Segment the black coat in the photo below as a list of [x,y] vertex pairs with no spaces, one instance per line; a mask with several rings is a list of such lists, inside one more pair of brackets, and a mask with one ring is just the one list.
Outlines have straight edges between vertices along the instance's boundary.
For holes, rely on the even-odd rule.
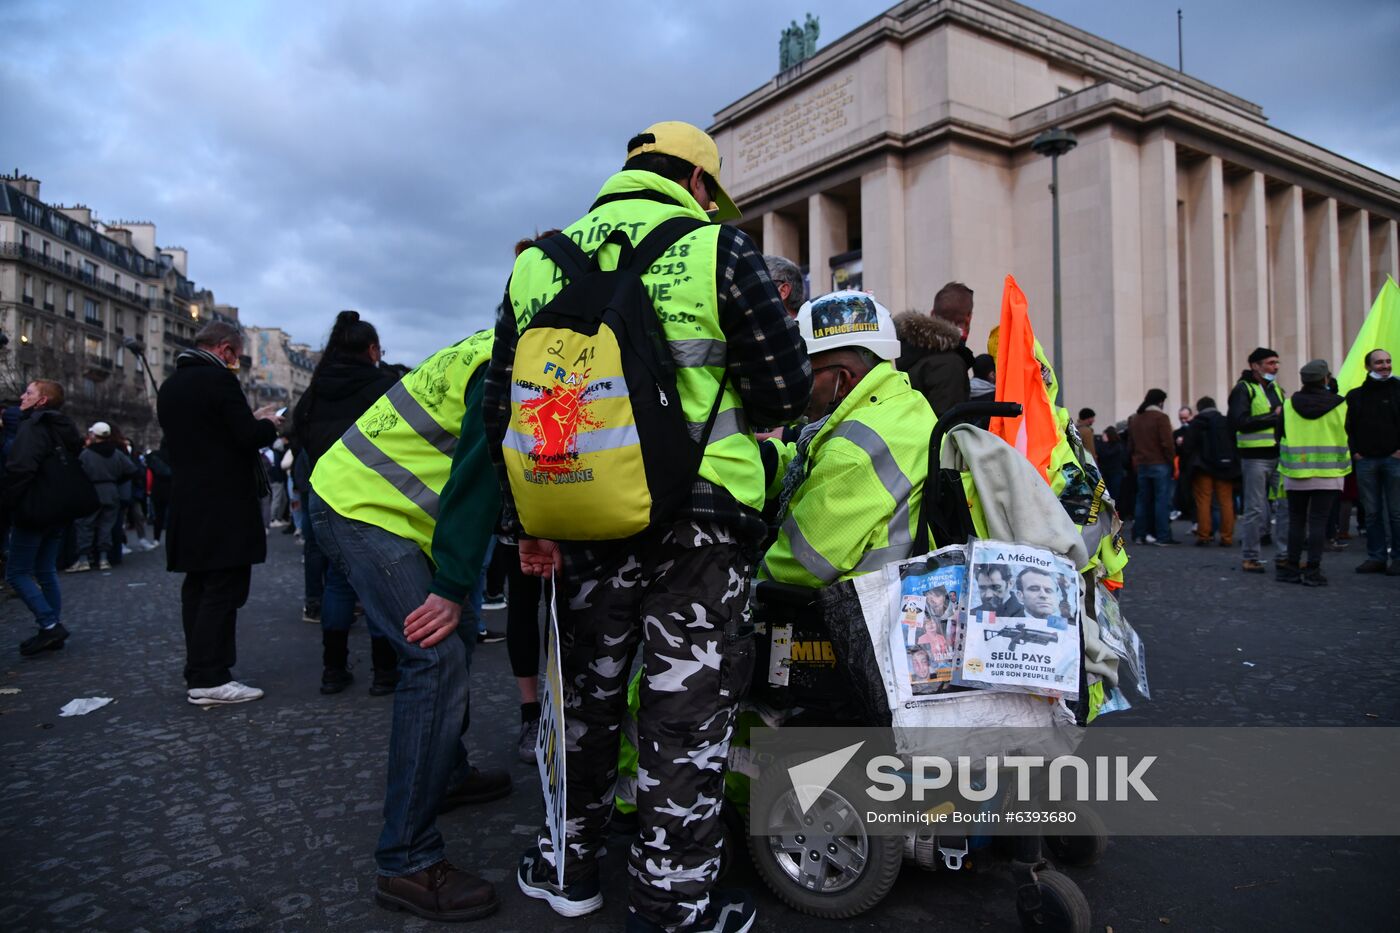
[[361,360],[331,360],[322,363],[294,410],[293,420],[296,439],[308,455],[310,466],[314,465],[367,409],[398,382],[398,378],[391,372]]
[[0,505],[7,514],[12,512],[19,497],[24,496],[45,462],[52,456],[56,446],[64,446],[72,457],[77,458],[83,449],[83,438],[71,419],[63,412],[40,409],[24,413],[14,418],[16,433],[6,458],[3,487],[0,491]]
[[944,320],[915,312],[904,312],[893,317],[901,348],[901,355],[897,363],[898,370],[907,374],[912,387],[923,394],[936,415],[941,416],[955,405],[970,400],[969,370],[973,362],[972,352],[963,344],[961,332],[958,327]]
[[275,442],[277,430],[269,420],[255,420],[232,372],[202,357],[183,355],[178,358],[176,372],[165,381],[158,392],[158,414],[173,475],[167,521],[167,567],[172,572],[193,572],[234,568],[262,562],[266,556],[266,538],[259,501],[262,485],[262,462],[258,450]]

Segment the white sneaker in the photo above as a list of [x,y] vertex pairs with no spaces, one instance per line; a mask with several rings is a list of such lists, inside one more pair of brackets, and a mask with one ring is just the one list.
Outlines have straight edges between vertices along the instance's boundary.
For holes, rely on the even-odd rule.
[[1144,539],[1147,544],[1154,545],[1158,543],[1157,538],[1150,534],[1147,534]]
[[142,538],[137,541],[140,550],[147,551],[154,549],[157,545],[151,540]]
[[269,521],[269,528],[276,529],[286,528],[289,523],[279,519]]
[[229,682],[214,688],[195,688],[188,690],[188,700],[191,704],[205,706],[234,704],[256,700],[264,697],[264,690],[248,686],[236,681]]
[[126,556],[135,552],[130,547],[124,543],[121,547],[121,552],[122,556]]

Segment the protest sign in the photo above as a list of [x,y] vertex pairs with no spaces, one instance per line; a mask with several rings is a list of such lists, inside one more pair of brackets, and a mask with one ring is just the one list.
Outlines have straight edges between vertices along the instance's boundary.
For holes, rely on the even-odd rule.
[[557,582],[551,577],[545,673],[545,689],[541,698],[540,738],[535,751],[543,793],[546,822],[552,845],[558,884],[563,887],[566,816],[566,782],[565,751],[566,745],[563,684],[557,610]]

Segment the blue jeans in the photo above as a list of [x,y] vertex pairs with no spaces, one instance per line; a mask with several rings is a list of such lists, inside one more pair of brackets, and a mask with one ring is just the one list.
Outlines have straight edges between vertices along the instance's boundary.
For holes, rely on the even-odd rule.
[[1385,562],[1387,558],[1387,530],[1389,530],[1389,548],[1400,560],[1400,459],[1393,457],[1362,457],[1354,462],[1359,494],[1366,519],[1367,559]]
[[[308,600],[319,599],[321,603],[321,626],[323,631],[349,631],[353,622],[356,594],[338,561],[328,559],[314,526],[304,535],[303,556],[306,569],[306,596]],[[326,509],[314,492],[310,492],[308,507]],[[317,584],[313,594],[313,583]]]
[[1171,465],[1163,463],[1140,466],[1137,471],[1137,498],[1133,536],[1141,540],[1151,533],[1160,541],[1172,541],[1170,522],[1170,505],[1172,489]]
[[403,620],[426,599],[433,574],[428,560],[417,544],[377,527],[342,517],[312,496],[310,518],[317,538],[330,563],[337,565],[346,578],[354,581],[373,636],[388,638],[397,651],[400,679],[394,698],[383,827],[375,853],[379,874],[393,878],[422,871],[445,857],[443,839],[436,825],[437,810],[455,770],[466,767],[461,739],[468,703],[468,669],[475,638],[448,637],[430,649],[409,643],[403,634]]
[[65,527],[61,525],[41,530],[14,527],[11,532],[5,579],[18,593],[32,614],[41,629],[55,626],[60,622],[61,598],[56,566],[64,535]]

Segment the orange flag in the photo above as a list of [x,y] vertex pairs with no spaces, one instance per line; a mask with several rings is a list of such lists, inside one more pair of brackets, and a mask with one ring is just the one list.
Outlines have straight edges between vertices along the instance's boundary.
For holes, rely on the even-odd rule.
[[1045,374],[1035,352],[1035,338],[1028,315],[1028,303],[1013,276],[1007,274],[1004,285],[996,361],[996,400],[1020,403],[1023,409],[1021,416],[1014,418],[992,418],[989,429],[1022,453],[1048,482],[1048,468],[1058,435],[1054,413],[1045,386]]

